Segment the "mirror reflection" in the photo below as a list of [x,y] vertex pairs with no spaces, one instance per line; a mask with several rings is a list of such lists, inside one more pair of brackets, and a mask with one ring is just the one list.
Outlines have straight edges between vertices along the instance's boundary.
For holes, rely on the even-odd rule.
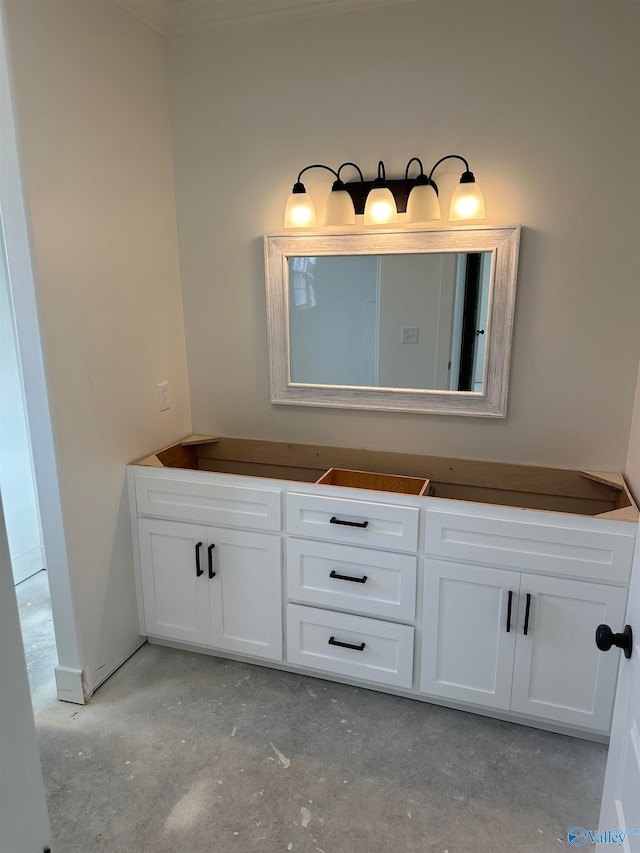
[[439,252],[415,254],[288,256],[290,382],[312,385],[483,392],[485,381],[485,360],[492,252]]

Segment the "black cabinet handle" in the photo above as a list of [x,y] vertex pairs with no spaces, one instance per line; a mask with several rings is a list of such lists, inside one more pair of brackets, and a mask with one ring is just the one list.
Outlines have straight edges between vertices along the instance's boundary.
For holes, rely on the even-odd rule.
[[596,630],[595,637],[597,647],[602,651],[607,651],[613,646],[623,649],[625,658],[630,659],[633,648],[633,633],[630,625],[626,625],[623,633],[614,633],[607,624],[600,624]]
[[330,519],[330,523],[340,525],[355,527],[366,529],[368,526],[369,522],[366,520],[362,522],[356,522],[341,520],[334,516]]
[[200,565],[200,549],[203,543],[199,541],[195,546],[196,577],[200,577],[204,572]]
[[358,651],[363,651],[365,647],[365,643],[363,642],[358,645],[354,644],[347,643],[340,641],[336,640],[334,636],[331,636],[327,643],[330,645],[338,646]]
[[509,590],[508,595],[507,619],[506,624],[506,632],[509,633],[511,629],[512,604],[513,595],[513,591]]
[[330,573],[330,578],[337,579],[359,583],[366,583],[368,576],[356,577],[348,576],[337,573],[334,569]]
[[212,552],[215,547],[215,543],[208,546],[208,573],[209,579],[213,579],[216,574],[213,568],[213,556]]
[[530,593],[527,593],[527,600],[525,614],[524,630],[523,631],[524,635],[528,635],[529,619],[530,615],[531,595]]

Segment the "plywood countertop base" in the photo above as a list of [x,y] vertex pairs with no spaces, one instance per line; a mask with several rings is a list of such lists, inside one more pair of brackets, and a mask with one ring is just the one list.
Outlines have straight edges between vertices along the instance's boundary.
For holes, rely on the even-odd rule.
[[[328,483],[338,475],[327,474],[332,469],[358,471],[370,476],[375,488],[385,491],[385,475],[393,483],[402,482],[398,478],[405,478],[407,483],[419,480],[428,481],[428,486],[418,488],[419,494],[458,500],[601,517],[621,521],[638,521],[638,508],[621,473],[552,468],[415,454],[203,435],[191,435],[135,463],[151,467],[179,468],[312,483]],[[376,482],[374,473],[383,477]],[[389,486],[392,491],[401,487]]]

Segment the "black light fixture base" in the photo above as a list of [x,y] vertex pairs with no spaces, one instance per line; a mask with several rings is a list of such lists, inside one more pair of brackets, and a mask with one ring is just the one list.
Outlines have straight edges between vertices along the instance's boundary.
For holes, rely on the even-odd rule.
[[[354,205],[355,212],[358,216],[364,214],[365,204],[367,196],[371,189],[375,186],[380,186],[374,181],[361,181],[357,180],[345,183],[343,188],[349,193]],[[416,179],[387,179],[385,185],[391,192],[394,197],[398,213],[405,213],[409,194],[413,188],[417,183]],[[435,190],[438,195],[438,188],[432,179],[431,184]]]

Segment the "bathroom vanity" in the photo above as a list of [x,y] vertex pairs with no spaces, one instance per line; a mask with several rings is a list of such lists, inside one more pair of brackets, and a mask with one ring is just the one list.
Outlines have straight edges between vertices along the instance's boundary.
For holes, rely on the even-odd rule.
[[639,513],[621,475],[364,450],[201,436],[191,437],[127,467],[141,634],[156,642],[370,688],[598,740],[608,737],[620,652],[598,652],[593,636],[599,622],[622,627]]

